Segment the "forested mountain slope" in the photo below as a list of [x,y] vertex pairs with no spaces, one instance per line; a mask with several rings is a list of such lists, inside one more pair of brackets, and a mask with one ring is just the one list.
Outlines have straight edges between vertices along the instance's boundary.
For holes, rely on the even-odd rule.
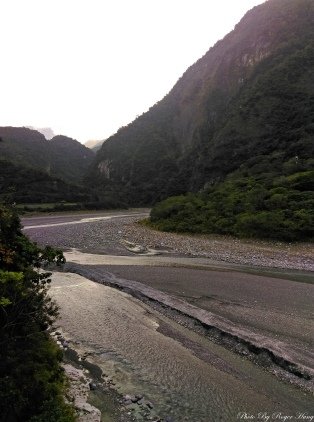
[[70,202],[86,202],[95,200],[93,194],[82,187],[68,183],[63,180],[50,176],[45,172],[35,168],[25,167],[20,165],[18,166],[8,161],[0,160],[0,202],[7,202],[20,204],[41,203]]
[[87,182],[110,195],[120,196],[130,204],[151,204],[168,196],[215,186],[223,181],[235,171],[242,171],[241,177],[254,177],[264,182],[278,176],[288,177],[297,172],[310,171],[313,167],[314,93],[314,2],[310,0],[270,0],[250,10],[231,33],[209,50],[204,56],[188,69],[167,96],[128,126],[121,129],[104,143],[87,178]]
[[68,182],[80,184],[94,156],[93,152],[77,141],[67,137],[61,136],[56,136],[49,141],[38,131],[22,127],[0,127],[0,159],[11,162],[15,165],[39,170],[46,172],[49,176],[60,178]]

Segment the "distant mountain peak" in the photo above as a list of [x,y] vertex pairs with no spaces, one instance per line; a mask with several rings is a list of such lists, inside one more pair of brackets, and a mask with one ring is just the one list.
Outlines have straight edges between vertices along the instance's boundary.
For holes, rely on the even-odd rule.
[[89,140],[84,144],[87,148],[91,149],[96,152],[96,151],[100,149],[104,141],[105,140]]
[[26,126],[26,128],[38,131],[39,132],[44,135],[47,140],[48,140],[52,139],[55,135],[55,134],[52,129],[48,127],[44,128],[39,128],[31,126]]

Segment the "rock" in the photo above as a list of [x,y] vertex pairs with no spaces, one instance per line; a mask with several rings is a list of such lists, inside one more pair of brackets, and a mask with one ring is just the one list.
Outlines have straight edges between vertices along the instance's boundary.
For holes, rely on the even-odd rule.
[[69,364],[63,364],[63,367],[70,382],[70,385],[67,391],[66,396],[69,401],[72,402],[79,416],[78,415],[77,422],[101,422],[101,414],[100,410],[91,405],[87,402],[88,394],[92,383],[89,383],[87,378],[85,376],[83,370],[78,369]]
[[146,405],[149,409],[153,409],[153,407],[154,407],[152,403],[148,401],[147,403],[146,401]]
[[137,403],[143,396],[140,396],[136,395],[131,398],[131,399],[133,403]]
[[90,381],[89,386],[90,390],[96,390],[97,388],[96,384],[91,382]]
[[124,403],[125,407],[126,406],[133,404],[132,400],[125,400]]

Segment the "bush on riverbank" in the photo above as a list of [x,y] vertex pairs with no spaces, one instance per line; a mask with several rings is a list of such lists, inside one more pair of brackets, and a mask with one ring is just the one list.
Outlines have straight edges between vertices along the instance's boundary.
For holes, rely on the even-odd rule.
[[49,247],[42,249],[32,242],[22,233],[19,219],[15,210],[0,204],[0,420],[8,422],[23,421],[44,422],[42,421],[66,422],[75,421],[74,413],[71,408],[64,403],[63,397],[65,382],[64,374],[60,366],[62,355],[61,351],[49,337],[47,330],[51,325],[57,315],[57,307],[47,295],[50,273],[37,271],[49,263],[61,264],[64,260],[62,253]]
[[157,204],[151,211],[150,222],[153,227],[165,231],[203,233],[231,234],[239,237],[276,239],[288,241],[301,240],[314,240],[314,193],[311,189],[314,185],[314,170],[301,171],[286,175],[263,174],[257,177],[247,169],[243,169],[228,177],[223,183],[206,187],[203,192],[196,194],[189,194],[169,198]]
[[105,201],[100,201],[81,203],[70,203],[62,202],[58,203],[30,204],[18,204],[17,208],[20,214],[23,214],[31,212],[40,212],[44,213],[47,212],[52,213],[52,212],[75,211],[95,211],[104,210],[123,209],[127,209],[126,204],[120,201],[113,201],[107,200]]

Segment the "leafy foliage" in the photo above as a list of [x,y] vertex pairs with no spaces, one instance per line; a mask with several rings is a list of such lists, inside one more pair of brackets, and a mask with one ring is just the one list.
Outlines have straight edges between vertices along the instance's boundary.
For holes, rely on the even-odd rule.
[[273,177],[275,173],[268,173],[263,176],[254,174],[254,165],[250,168],[244,168],[232,174],[223,182],[217,185],[207,187],[202,193],[184,195],[170,198],[156,205],[151,212],[150,222],[154,227],[166,231],[231,234],[242,237],[252,237],[278,239],[287,241],[296,240],[314,240],[314,170],[303,171],[284,176]]
[[61,352],[49,337],[46,330],[53,322],[57,314],[57,308],[47,294],[51,274],[38,270],[50,263],[60,264],[64,262],[62,252],[48,247],[42,249],[30,241],[23,235],[17,213],[12,209],[0,204],[0,421],[13,421],[74,421],[73,411],[63,401],[64,376],[60,366]]

